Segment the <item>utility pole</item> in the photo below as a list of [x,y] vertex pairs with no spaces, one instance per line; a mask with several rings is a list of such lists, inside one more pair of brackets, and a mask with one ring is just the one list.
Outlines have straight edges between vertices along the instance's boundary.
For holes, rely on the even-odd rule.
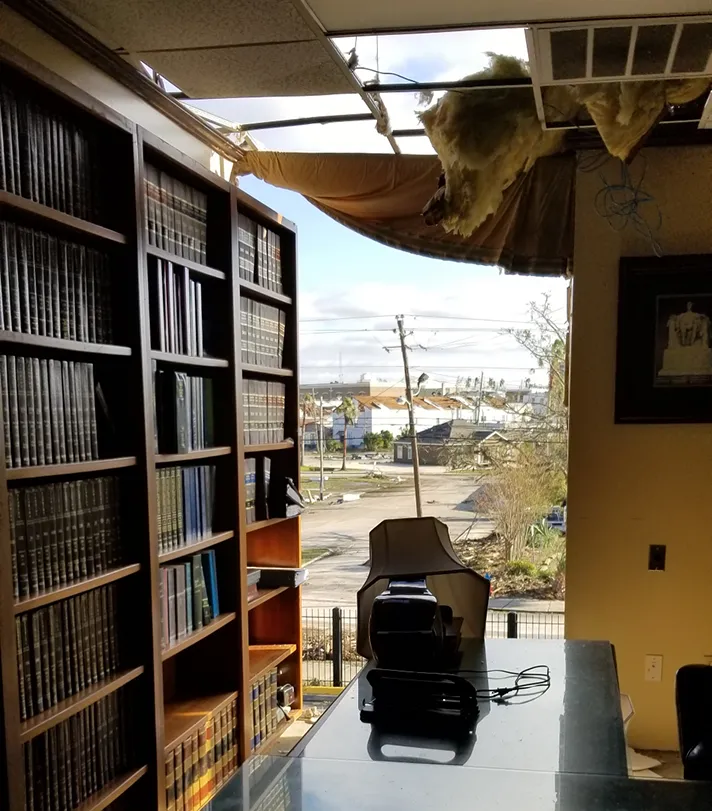
[[477,404],[477,419],[476,421],[479,425],[481,415],[481,411],[483,391],[483,382],[484,372],[482,371],[481,373],[479,387],[479,394]]
[[414,483],[416,510],[417,517],[422,517],[419,463],[417,440],[415,427],[413,399],[407,353],[408,348],[405,342],[406,336],[404,326],[403,315],[396,316],[396,318],[404,367],[407,406],[409,413],[409,417],[413,463]]
[[324,501],[324,442],[323,419],[323,395],[320,395],[319,404],[319,453],[320,475],[320,501]]

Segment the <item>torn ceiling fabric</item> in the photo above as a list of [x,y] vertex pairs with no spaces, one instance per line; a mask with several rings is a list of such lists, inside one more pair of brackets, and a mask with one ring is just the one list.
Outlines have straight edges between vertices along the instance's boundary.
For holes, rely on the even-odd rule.
[[568,272],[573,250],[573,225],[572,221],[575,160],[572,154],[545,157],[537,161],[531,171],[519,174],[505,191],[496,211],[467,237],[426,223],[421,212],[437,189],[442,167],[437,156],[369,154],[323,154],[250,151],[233,168],[237,175],[251,174],[275,186],[299,192],[331,217],[354,230],[387,245],[433,258],[497,265],[509,272],[560,275]]

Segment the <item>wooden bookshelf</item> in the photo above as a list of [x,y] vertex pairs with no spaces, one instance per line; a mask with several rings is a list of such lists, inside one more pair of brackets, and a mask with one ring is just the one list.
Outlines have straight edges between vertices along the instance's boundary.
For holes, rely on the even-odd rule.
[[[94,389],[77,409],[96,409],[98,460],[13,467],[6,463],[5,435],[16,450],[14,432],[0,432],[0,706],[0,809],[25,811],[27,744],[42,750],[43,736],[96,712],[95,705],[124,695],[131,710],[126,764],[74,811],[101,811],[119,800],[149,811],[166,810],[166,754],[227,701],[237,701],[235,736],[239,750],[235,766],[250,756],[253,733],[251,682],[277,668],[279,684],[293,684],[296,694],[295,711],[301,707],[301,589],[261,589],[252,601],[247,600],[247,567],[255,565],[300,565],[300,519],[266,518],[266,494],[261,491],[259,520],[247,524],[246,464],[270,462],[275,482],[281,474],[299,482],[296,228],[218,176],[80,90],[47,73],[35,76],[27,66],[0,61],[0,82],[11,82],[15,99],[32,98],[84,134],[92,151],[92,206],[79,218],[64,203],[53,206],[45,189],[44,203],[0,189],[0,221],[105,256],[110,291],[100,304],[111,316],[110,343],[99,343],[84,329],[85,340],[70,340],[24,330],[0,329],[0,356],[92,365]],[[95,605],[107,592],[115,596],[118,665],[112,676],[97,680],[43,712],[21,719],[18,628],[32,628],[32,617],[64,616],[64,605]],[[53,576],[19,592],[12,562],[18,533],[14,502],[45,487],[80,495],[82,482],[97,480],[115,482],[119,508],[116,519],[80,499],[74,507],[84,532],[78,553],[87,555],[115,519],[121,544],[118,557],[102,572],[64,585],[52,567],[64,565],[49,543],[43,565]],[[209,433],[213,446],[197,451],[165,454],[161,448],[182,447],[162,441],[166,411],[154,405],[154,379],[166,375],[209,380],[202,389],[206,403],[214,403]],[[216,617],[164,648],[162,614],[165,608],[164,579],[187,565],[202,566],[214,579],[220,602]],[[244,297],[277,308],[284,316],[283,356],[272,366],[241,363],[241,301]],[[167,250],[149,232],[146,180],[155,170],[170,177],[179,206],[181,185],[190,189],[203,237],[164,222]],[[283,441],[248,445],[245,441],[248,416],[243,399],[243,380],[258,380],[284,388]],[[281,293],[263,274],[261,285],[242,277],[239,220],[246,216],[265,237],[265,246],[281,243],[270,255],[272,279],[277,278],[277,256],[281,254]],[[185,318],[181,339],[202,327],[203,350],[167,351],[160,296],[172,294],[167,278],[178,279],[190,294],[179,302],[194,308]],[[197,490],[166,490],[166,478],[178,470],[174,488],[189,488],[190,475],[207,475]],[[205,491],[205,481],[215,498],[210,510],[192,497]],[[87,615],[86,644],[96,644],[101,637]],[[201,531],[188,531],[186,508]],[[281,724],[267,739],[272,742],[285,727]],[[48,432],[38,431],[33,442],[43,442]],[[164,542],[169,520],[172,543]],[[205,599],[214,599],[206,585]]]

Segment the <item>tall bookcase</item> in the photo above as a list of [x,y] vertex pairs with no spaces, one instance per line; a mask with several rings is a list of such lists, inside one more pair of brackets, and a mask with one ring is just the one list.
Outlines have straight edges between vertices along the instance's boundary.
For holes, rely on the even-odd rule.
[[[301,707],[300,588],[261,589],[248,600],[247,568],[300,565],[300,518],[268,517],[264,476],[269,472],[274,490],[287,476],[298,482],[296,227],[227,182],[56,76],[19,56],[0,65],[0,224],[1,355],[3,432],[0,436],[0,659],[3,763],[0,809],[178,808],[167,795],[176,766],[175,752],[195,750],[190,803],[180,807],[199,811],[254,747],[252,685],[271,672],[296,689],[295,710]],[[245,310],[259,306],[281,327],[280,362],[244,352]],[[245,222],[270,255],[269,271],[246,278]],[[256,490],[259,510],[247,512],[246,499]],[[9,233],[16,256],[8,260]],[[90,764],[80,775],[72,765]]]

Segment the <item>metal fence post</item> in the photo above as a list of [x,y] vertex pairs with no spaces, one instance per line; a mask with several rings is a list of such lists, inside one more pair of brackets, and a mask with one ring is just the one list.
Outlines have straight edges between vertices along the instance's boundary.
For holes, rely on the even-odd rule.
[[507,638],[518,638],[518,618],[516,612],[508,612],[507,617]]
[[342,642],[342,620],[341,609],[335,606],[332,611],[332,644],[333,676],[333,687],[342,687],[342,661],[343,657]]

